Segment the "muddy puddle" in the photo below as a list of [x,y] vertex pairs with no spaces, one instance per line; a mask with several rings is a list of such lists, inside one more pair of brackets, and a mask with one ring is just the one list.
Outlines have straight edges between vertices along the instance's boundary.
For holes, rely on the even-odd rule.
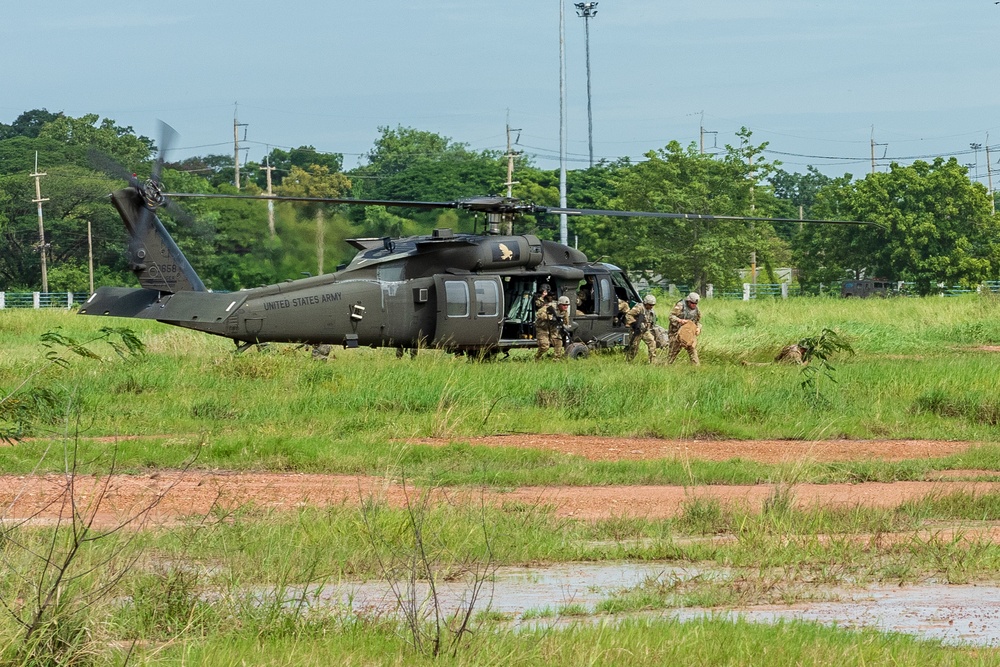
[[[819,601],[731,609],[674,609],[640,615],[692,619],[710,615],[732,618],[740,616],[755,623],[797,619],[853,628],[867,627],[955,644],[1000,647],[1000,586],[924,584],[912,586],[871,587],[860,590],[817,588]],[[580,616],[594,613],[596,605],[616,591],[656,579],[727,578],[732,574],[725,570],[710,570],[653,563],[577,563],[540,567],[500,567],[481,590],[476,601],[476,610],[503,614],[516,625],[544,625],[612,620],[628,617],[623,614],[612,616]],[[319,604],[338,605],[370,613],[394,613],[398,608],[398,595],[427,608],[430,597],[426,583],[396,586],[396,593],[385,581],[331,585],[319,590],[315,599]],[[436,594],[444,613],[452,613],[470,602],[472,577],[437,583]]]
[[940,640],[946,644],[1000,647],[1000,587],[990,586],[933,584],[908,587],[871,588],[843,596],[836,602],[814,602],[783,606],[758,607],[724,612],[700,610],[683,610],[671,612],[677,618],[688,619],[714,613],[716,617],[742,617],[749,621],[766,622],[794,619],[824,623],[846,628],[868,628],[914,635],[922,638]]

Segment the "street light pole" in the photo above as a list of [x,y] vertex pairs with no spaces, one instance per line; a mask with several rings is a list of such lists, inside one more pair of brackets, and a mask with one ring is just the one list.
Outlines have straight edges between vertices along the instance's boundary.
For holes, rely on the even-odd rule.
[[[565,52],[565,0],[560,0],[559,31],[560,66],[560,172],[559,185],[560,207],[565,209],[567,205],[567,197],[566,192],[567,182],[566,154],[567,150],[566,131],[566,98],[565,83],[566,75]],[[560,243],[567,244],[568,240],[568,234],[567,213],[560,213]]]
[[589,158],[589,165],[593,168],[594,160],[592,129],[591,83],[591,74],[589,44],[589,19],[596,16],[596,10],[597,2],[581,2],[575,4],[578,16],[584,18],[585,24],[585,48],[586,58],[587,92],[588,126]]

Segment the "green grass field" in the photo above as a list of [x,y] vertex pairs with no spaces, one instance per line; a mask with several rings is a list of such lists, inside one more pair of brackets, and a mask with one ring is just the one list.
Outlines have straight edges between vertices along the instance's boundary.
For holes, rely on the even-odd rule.
[[[179,467],[194,458],[194,468],[396,475],[429,486],[604,485],[893,481],[919,479],[932,469],[1000,470],[1000,351],[1000,301],[990,296],[878,300],[705,301],[701,367],[630,364],[619,354],[600,354],[578,362],[534,363],[527,352],[484,363],[429,350],[398,360],[393,350],[339,350],[326,362],[290,345],[235,355],[231,342],[154,323],[78,317],[66,312],[0,310],[0,406],[11,406],[35,390],[45,390],[53,400],[3,412],[0,426],[27,438],[0,449],[0,468],[6,473],[64,472],[70,459],[84,472],[105,472],[113,452],[121,470],[139,472]],[[988,539],[917,538],[936,526],[1000,520],[1000,494],[942,496],[885,510],[794,510],[788,501],[780,491],[762,512],[734,512],[711,502],[692,502],[677,519],[657,521],[623,517],[591,522],[566,520],[542,506],[394,508],[380,502],[282,513],[251,506],[155,531],[123,530],[82,542],[67,528],[5,526],[1,542],[6,576],[0,584],[0,661],[9,664],[123,664],[243,664],[673,664],[1000,665],[1000,655],[993,649],[948,648],[906,637],[796,623],[765,626],[716,619],[686,623],[628,615],[699,604],[724,608],[755,602],[775,579],[806,591],[818,584],[994,581],[1000,550]],[[264,601],[257,592],[349,579],[384,580],[388,561],[419,578],[452,576],[473,566],[579,561],[638,560],[736,569],[740,586],[707,582],[682,590],[645,585],[609,598],[593,617],[568,629],[513,630],[504,619],[482,619],[473,635],[429,623],[416,629],[397,618],[332,609],[305,611],[292,599]],[[558,433],[675,438],[796,439],[946,439],[978,442],[969,453],[939,459],[769,465],[745,461],[591,461],[552,452],[471,446],[470,437],[512,433]],[[832,378],[818,375],[813,392],[804,391],[802,368],[767,363],[782,346],[829,328],[847,338],[856,354],[835,357]],[[97,337],[102,326],[130,327],[146,345],[145,355],[123,359],[103,342],[88,344],[100,361],[41,344],[40,335],[54,330],[81,343]],[[59,602],[26,627],[41,590],[57,590]],[[447,448],[406,443],[422,437],[447,437]],[[97,436],[145,435],[115,446]],[[731,535],[731,541],[691,539]]]

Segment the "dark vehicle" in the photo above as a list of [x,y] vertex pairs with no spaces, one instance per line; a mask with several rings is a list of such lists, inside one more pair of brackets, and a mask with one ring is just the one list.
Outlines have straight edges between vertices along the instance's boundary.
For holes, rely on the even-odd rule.
[[[242,350],[257,344],[279,342],[323,346],[327,345],[393,347],[400,352],[427,347],[485,355],[536,346],[534,296],[544,282],[552,287],[553,297],[567,296],[571,302],[572,340],[565,353],[572,358],[584,356],[592,349],[626,346],[629,332],[619,317],[619,299],[634,304],[641,298],[625,272],[612,264],[590,261],[582,252],[563,244],[511,232],[514,221],[524,215],[566,214],[673,219],[779,220],[772,218],[546,207],[504,197],[480,197],[447,202],[399,201],[179,193],[162,193],[159,179],[164,148],[161,144],[161,156],[154,165],[151,178],[142,183],[135,175],[128,178],[130,186],[110,195],[128,233],[128,262],[141,287],[101,287],[78,311],[84,315],[150,319],[229,338]],[[485,219],[481,233],[466,234],[438,228],[432,234],[402,238],[359,238],[348,241],[359,251],[351,262],[335,272],[231,293],[210,293],[154,212],[161,206],[175,206],[171,198],[202,197],[322,203],[334,205],[392,206],[416,210],[457,209]],[[861,222],[795,220],[840,224],[872,224]]]
[[842,286],[842,297],[852,297],[865,298],[874,296],[877,297],[885,297],[894,295],[898,293],[897,283],[883,279],[865,279],[861,280],[849,280],[844,282]]

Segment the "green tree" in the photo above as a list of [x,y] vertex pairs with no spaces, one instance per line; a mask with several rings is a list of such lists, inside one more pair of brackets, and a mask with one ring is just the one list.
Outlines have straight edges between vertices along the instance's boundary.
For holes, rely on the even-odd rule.
[[[434,133],[401,126],[395,129],[380,127],[380,136],[367,156],[368,164],[351,171],[351,176],[355,186],[353,195],[358,198],[398,201],[452,201],[469,197],[496,194],[502,191],[506,176],[506,161],[495,151],[472,152],[466,145]],[[395,225],[425,232],[444,224],[456,226],[462,231],[472,231],[474,217],[463,213],[456,216],[437,211],[426,211],[398,208],[391,215],[411,219],[416,225]],[[381,214],[375,217],[371,212],[353,211],[352,215],[357,224],[366,225],[366,218],[381,228],[385,226]]]
[[381,125],[378,129],[380,135],[367,155],[368,164],[365,170],[382,177],[402,172],[416,162],[428,159],[440,159],[447,156],[463,158],[469,154],[466,144],[456,143],[449,138],[430,132],[402,126],[393,129]]
[[51,139],[70,146],[81,146],[94,149],[119,162],[129,170],[138,171],[139,166],[147,164],[155,150],[155,143],[145,136],[136,136],[132,128],[119,126],[111,119],[101,119],[97,114],[89,114],[78,118],[61,115],[40,127],[38,137],[42,139]]
[[[233,185],[235,178],[235,169],[232,155],[211,154],[204,156],[194,156],[175,162],[166,163],[165,166],[179,172],[183,172],[199,177],[212,186],[217,187],[224,185]],[[184,193],[191,190],[183,190]]]
[[[43,180],[43,196],[48,199],[43,205],[48,268],[58,275],[62,267],[86,267],[88,259],[87,223],[90,222],[93,243],[95,267],[106,267],[97,273],[104,281],[119,282],[125,267],[123,233],[119,218],[107,201],[107,194],[118,185],[115,181],[93,171],[70,165],[46,169],[47,176]],[[41,273],[38,249],[38,220],[33,179],[26,173],[0,176],[0,245],[5,249],[0,255],[0,285],[37,290],[41,285]],[[87,286],[73,283],[73,289],[86,290]]]
[[332,174],[343,171],[343,155],[338,153],[330,153],[320,152],[310,145],[306,145],[286,151],[279,149],[272,149],[260,163],[249,163],[246,168],[253,173],[254,181],[262,190],[266,188],[267,182],[266,171],[261,167],[268,166],[273,167],[272,176],[272,186],[277,186],[281,184],[286,176],[290,174],[292,167],[298,167],[306,171],[313,165],[324,167]]
[[[835,180],[831,177],[823,174],[812,166],[808,166],[806,174],[792,173],[777,168],[767,179],[774,192],[777,207],[775,211],[776,216],[793,219],[800,218],[814,218],[812,208],[821,189]],[[791,242],[800,226],[794,224],[775,224],[775,230],[781,238]]]
[[0,123],[0,141],[15,137],[37,138],[43,125],[63,116],[62,112],[56,113],[49,112],[45,109],[37,109],[29,111],[25,111],[10,125]]
[[[616,194],[609,200],[609,208],[629,210],[712,215],[740,215],[771,216],[777,207],[772,189],[763,182],[775,167],[760,155],[766,145],[751,145],[749,130],[740,134],[741,146],[727,146],[727,154],[720,159],[698,153],[694,144],[685,149],[673,141],[666,148],[648,153],[644,162],[618,166],[609,180]],[[752,251],[756,250],[759,264],[777,263],[785,258],[787,252],[769,224],[735,221],[688,219],[681,220],[627,219],[616,218],[592,222],[591,237],[595,239],[593,253],[607,256],[620,265],[660,275],[666,280],[699,288],[707,283],[728,287],[739,281],[738,269],[747,266]]]
[[878,277],[915,282],[917,293],[930,294],[939,283],[970,286],[997,276],[1000,265],[1000,227],[991,211],[988,193],[983,185],[969,181],[967,170],[954,159],[936,158],[932,163],[918,161],[909,166],[891,165],[888,173],[869,174],[865,179],[851,183],[842,179],[822,190],[816,208],[826,215],[835,215],[880,223],[884,228],[854,227],[808,230],[796,244],[800,254],[812,255],[813,266],[820,267],[817,257],[823,257],[822,270],[846,275]]
[[353,171],[359,190],[365,198],[413,200],[417,195],[433,200],[451,199],[497,193],[505,180],[506,162],[501,165],[498,153],[487,151],[480,153],[470,150],[466,144],[454,142],[449,138],[430,132],[400,126],[395,129],[379,127],[380,135],[367,155],[367,164]]
[[[339,172],[331,173],[327,166],[311,165],[307,170],[293,165],[289,174],[275,190],[276,194],[287,196],[305,197],[343,198],[350,190],[352,181],[344,174]],[[319,275],[325,271],[325,258],[327,254],[327,227],[325,211],[328,205],[318,204],[297,204],[304,213],[310,214],[315,218],[316,228],[316,268]],[[345,220],[336,219],[336,231],[342,231],[350,226]],[[342,241],[341,234],[337,234],[337,242]],[[341,251],[334,250],[335,255],[339,257]]]

